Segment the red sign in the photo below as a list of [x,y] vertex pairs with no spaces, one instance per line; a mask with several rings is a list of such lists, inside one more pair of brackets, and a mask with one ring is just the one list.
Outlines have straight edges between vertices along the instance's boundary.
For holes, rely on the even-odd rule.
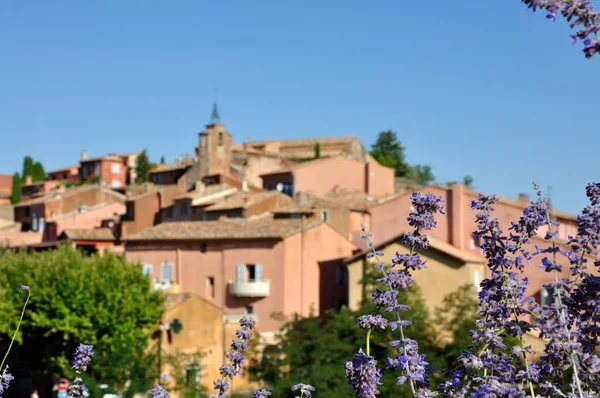
[[67,391],[69,386],[69,382],[68,380],[63,378],[64,379],[60,379],[58,385],[58,390],[61,391]]

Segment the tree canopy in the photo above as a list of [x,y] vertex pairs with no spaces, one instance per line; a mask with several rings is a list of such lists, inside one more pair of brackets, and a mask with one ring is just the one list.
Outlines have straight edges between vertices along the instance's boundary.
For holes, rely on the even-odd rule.
[[163,300],[161,294],[152,290],[147,278],[142,273],[141,267],[129,264],[121,257],[108,253],[101,257],[87,256],[67,245],[55,250],[33,253],[6,251],[0,258],[0,345],[6,347],[15,328],[23,303],[23,298],[16,289],[17,283],[31,286],[31,297],[21,328],[17,337],[18,346],[13,348],[7,362],[15,372],[25,376],[35,376],[55,380],[59,377],[73,377],[70,362],[75,347],[80,343],[94,345],[95,356],[89,372],[85,375],[87,384],[90,388],[96,382],[103,382],[123,391],[128,383],[147,392],[151,381],[146,374],[145,386],[141,386],[139,380],[132,380],[144,376],[140,369],[148,368],[144,354],[151,334],[163,311]]
[[146,149],[144,149],[138,156],[136,161],[135,172],[136,172],[135,183],[143,183],[149,181],[149,172],[153,167],[148,156]]
[[[366,331],[358,328],[357,319],[362,314],[377,312],[369,294],[356,312],[345,308],[338,312],[331,311],[324,317],[294,318],[284,326],[275,344],[266,346],[262,356],[255,359],[249,371],[253,379],[262,380],[276,397],[295,397],[290,387],[300,381],[318,387],[319,398],[352,398],[353,394],[347,385],[343,365],[361,348],[365,349]],[[427,355],[427,361],[436,369],[431,377],[432,383],[436,384],[447,379],[443,370],[454,366],[455,354],[470,345],[469,330],[474,329],[478,306],[473,286],[465,286],[448,296],[435,317],[429,314],[419,289],[415,286],[408,291],[400,291],[399,302],[408,304],[412,309],[402,315],[412,323],[406,330],[407,337],[418,341],[420,352]],[[371,353],[379,361],[379,366],[385,368],[385,358],[393,355],[388,342],[398,338],[398,331],[387,330],[373,331],[371,338]],[[395,385],[395,371],[384,369],[380,396],[408,397],[412,396],[408,387]],[[375,274],[370,272],[365,280],[367,291],[371,291]]]
[[22,187],[21,177],[18,172],[13,175],[12,184],[11,203],[16,204],[20,202],[21,200],[21,185]]
[[34,169],[34,162],[32,157],[30,156],[25,156],[23,160],[22,172],[21,174],[22,182],[25,182],[27,177],[32,177],[33,179]]
[[45,170],[43,166],[40,162],[35,162],[33,165],[32,174],[32,178],[33,182],[45,181],[46,179],[46,174]]

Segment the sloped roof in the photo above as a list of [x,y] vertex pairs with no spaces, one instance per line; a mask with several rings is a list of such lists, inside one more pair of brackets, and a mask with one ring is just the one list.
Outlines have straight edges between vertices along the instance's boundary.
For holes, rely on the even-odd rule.
[[302,231],[316,227],[323,223],[319,220],[307,220],[275,219],[270,216],[244,219],[236,218],[223,219],[214,221],[194,221],[162,223],[138,233],[124,239],[126,241],[186,240],[221,239],[282,239]]
[[74,240],[99,241],[111,241],[116,240],[112,230],[109,228],[95,228],[93,229],[68,229],[64,230],[61,236],[65,236],[67,239]]
[[15,207],[20,207],[27,206],[44,203],[62,198],[69,197],[79,193],[94,189],[101,189],[104,193],[118,197],[124,200],[126,199],[126,196],[111,189],[103,187],[101,187],[97,184],[87,184],[85,185],[66,189],[62,191],[56,189],[45,192],[42,195],[20,203],[16,204]]
[[167,165],[159,164],[154,168],[149,171],[149,174],[153,174],[167,172],[182,170],[185,170],[193,165],[189,164],[177,164]]
[[[246,191],[238,191],[225,199],[217,203],[206,208],[205,211],[217,211],[238,209],[243,208],[247,208],[275,196],[286,196],[277,191],[262,191],[258,192]],[[287,196],[282,200],[292,200]]]
[[358,140],[358,137],[354,136],[331,136],[327,137],[320,137],[297,139],[270,140],[256,141],[250,141],[246,144],[253,146],[264,145],[276,142],[283,146],[294,146],[315,145],[318,143],[322,144],[343,143],[347,143]]
[[[467,251],[456,248],[450,244],[435,238],[428,236],[429,243],[429,249],[425,250],[425,254],[429,250],[434,250],[451,257],[464,263],[485,263],[486,261],[484,257],[473,254]],[[391,244],[396,243],[402,244],[401,240],[404,234],[400,234],[379,244],[374,247],[375,250],[379,250]],[[355,261],[366,255],[372,251],[372,249],[368,248],[344,261],[347,264]]]

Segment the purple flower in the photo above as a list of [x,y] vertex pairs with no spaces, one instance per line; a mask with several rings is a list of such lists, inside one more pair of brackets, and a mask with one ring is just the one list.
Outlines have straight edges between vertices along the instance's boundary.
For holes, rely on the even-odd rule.
[[18,286],[17,284],[19,290],[23,290],[28,291],[30,290],[30,287],[25,285],[18,284]]
[[14,377],[9,373],[8,372],[8,366],[6,366],[6,367],[0,376],[0,398],[2,398],[4,394],[4,393],[9,387],[9,385],[10,381],[14,380]]
[[[600,42],[597,38],[597,35],[600,31],[600,14],[594,10],[590,0],[573,0],[569,1],[557,0],[520,0],[534,11],[538,8],[545,9],[548,13],[547,18],[554,21],[557,15],[561,14],[569,24],[570,28],[573,29],[579,26],[580,28],[575,34],[570,36],[584,41],[584,47],[583,51],[586,58],[590,58],[600,51]],[[592,35],[592,39],[587,37]]]
[[80,343],[76,350],[74,355],[73,368],[77,371],[86,371],[89,364],[94,354],[92,345],[85,345]]
[[159,384],[155,384],[154,388],[151,391],[151,398],[169,398],[170,394],[161,386]]
[[388,323],[387,319],[382,316],[377,314],[378,315],[363,315],[359,317],[358,322],[359,326],[364,329],[384,329],[387,327]]
[[237,339],[232,340],[230,351],[226,354],[226,358],[229,360],[230,364],[224,364],[218,369],[222,379],[215,380],[213,384],[214,388],[217,392],[217,397],[221,397],[229,391],[233,377],[241,373],[243,365],[245,361],[244,354],[248,348],[248,342],[252,335],[252,331],[255,327],[255,322],[252,318],[244,317],[239,321],[240,327],[236,332]]
[[261,389],[256,391],[255,390],[253,398],[267,398],[271,396],[271,392],[268,390],[264,388]]
[[300,390],[301,394],[301,397],[311,398],[311,393],[316,390],[315,389],[314,387],[308,384],[299,383],[291,387],[291,390],[294,391]]
[[376,386],[380,384],[381,374],[380,370],[376,366],[376,362],[373,357],[365,355],[361,348],[358,353],[354,355],[353,360],[346,363],[345,368],[345,372],[348,383],[350,387],[358,398],[372,398],[381,393]]

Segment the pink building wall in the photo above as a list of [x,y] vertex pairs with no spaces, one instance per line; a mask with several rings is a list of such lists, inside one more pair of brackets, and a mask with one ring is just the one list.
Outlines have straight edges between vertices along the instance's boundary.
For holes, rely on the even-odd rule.
[[[252,305],[254,313],[259,314],[261,331],[273,331],[282,327],[283,321],[270,318],[273,313],[292,315],[295,311],[307,315],[312,304],[318,312],[320,299],[319,282],[319,261],[348,258],[352,254],[354,246],[325,223],[317,227],[281,240],[228,240],[199,242],[176,242],[172,241],[148,242],[128,242],[126,249],[128,260],[152,265],[152,278],[157,280],[161,278],[162,266],[166,261],[174,265],[174,282],[178,284],[181,292],[195,293],[209,300],[224,309],[226,313],[245,313],[245,305]],[[259,298],[235,297],[229,294],[228,285],[236,280],[236,264],[263,264],[263,280],[271,281],[269,297]],[[208,284],[209,276],[214,278],[214,295]],[[201,244],[206,242],[206,253],[201,251]]]
[[[48,221],[44,235],[44,240],[51,240],[55,239],[66,229],[93,229],[101,226],[103,220],[114,216],[115,213],[119,215],[125,213],[126,207],[123,203],[111,203],[100,207],[91,209],[82,213],[76,212],[59,217],[53,220]],[[55,223],[55,226],[50,225]]]

